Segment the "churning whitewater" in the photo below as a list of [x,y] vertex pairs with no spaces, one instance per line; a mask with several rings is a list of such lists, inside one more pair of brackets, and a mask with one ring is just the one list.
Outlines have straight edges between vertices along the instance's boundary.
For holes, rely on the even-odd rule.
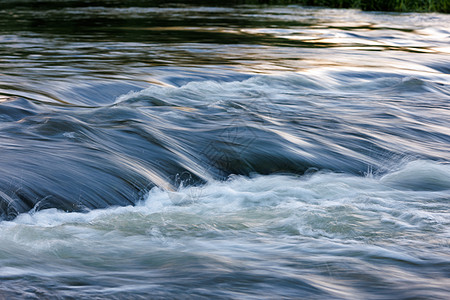
[[449,15],[410,13],[394,14],[293,6],[244,6],[208,7],[135,0],[90,1],[86,0],[46,1],[7,0],[0,4],[0,254],[0,299],[389,299],[448,299],[450,294],[450,72]]
[[[248,177],[236,176],[225,182],[215,181],[199,187],[186,187],[172,193],[154,187],[137,206],[117,207],[83,213],[66,213],[52,209],[21,215],[11,222],[2,222],[0,237],[1,287],[7,296],[24,297],[44,289],[48,296],[75,297],[92,297],[99,294],[121,298],[131,294],[150,295],[160,298],[184,296],[188,298],[234,297],[263,298],[282,297],[367,299],[376,294],[399,298],[417,297],[443,299],[448,293],[448,264],[449,214],[447,209],[450,185],[450,166],[426,161],[413,161],[383,176],[360,176],[322,172],[301,176],[275,175]],[[13,288],[20,285],[29,287],[21,291]]]
[[8,176],[2,177],[2,185],[7,188],[0,194],[2,214],[5,219],[33,209],[56,208],[68,211],[75,211],[136,203],[144,193],[154,186],[173,191],[181,184],[200,184],[213,180],[223,179],[232,174],[268,174],[284,172],[302,174],[311,168],[324,169],[362,175],[369,170],[379,172],[407,157],[448,161],[449,157],[447,123],[450,93],[445,83],[450,75],[414,73],[365,71],[355,68],[341,70],[315,70],[310,72],[254,76],[238,81],[194,81],[178,87],[153,86],[144,90],[120,96],[111,104],[97,107],[52,108],[52,112],[35,112],[40,109],[21,98],[4,103],[6,121],[3,127],[5,133],[15,132],[20,136],[21,146],[16,145],[17,136],[8,136],[5,140],[0,164]]

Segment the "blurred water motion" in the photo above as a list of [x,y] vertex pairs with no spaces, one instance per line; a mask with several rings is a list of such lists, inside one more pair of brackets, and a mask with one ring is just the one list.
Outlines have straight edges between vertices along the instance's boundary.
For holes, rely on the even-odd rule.
[[441,14],[392,14],[318,8],[255,6],[210,7],[139,1],[38,1],[10,0],[0,2],[0,216],[0,297],[13,298],[246,298],[399,299],[420,298],[447,299],[448,293],[449,162],[450,158],[449,111],[449,16]]

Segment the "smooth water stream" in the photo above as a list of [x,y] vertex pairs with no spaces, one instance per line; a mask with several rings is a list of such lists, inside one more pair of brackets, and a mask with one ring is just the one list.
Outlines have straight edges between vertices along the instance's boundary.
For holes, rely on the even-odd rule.
[[276,7],[241,6],[213,7],[177,5],[151,6],[141,1],[47,1],[0,0],[0,217],[0,298],[13,299],[153,299],[231,299],[448,299],[450,292],[450,36],[450,15],[409,13],[393,14],[294,6]]

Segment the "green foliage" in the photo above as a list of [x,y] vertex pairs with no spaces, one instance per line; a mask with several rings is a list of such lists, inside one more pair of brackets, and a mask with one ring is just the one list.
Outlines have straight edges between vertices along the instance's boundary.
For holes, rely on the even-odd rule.
[[441,12],[450,13],[450,0],[236,0],[231,2],[242,4],[259,4],[280,5],[297,4],[311,6],[322,6],[338,8],[360,8],[364,10],[381,11],[392,11],[403,12],[407,11],[430,12],[436,11]]
[[361,0],[361,9],[365,10],[384,11],[436,11],[450,13],[450,0]]
[[208,5],[229,6],[245,4],[258,5],[289,5],[294,4],[308,6],[320,6],[338,8],[359,8],[363,10],[374,11],[392,11],[403,12],[407,11],[428,12],[439,12],[450,13],[450,0],[67,0],[63,1],[59,0],[0,0],[0,8],[14,7],[24,5],[32,5],[36,7],[65,7],[69,4],[74,7],[85,6],[99,6],[122,5],[126,7],[130,5],[137,6],[178,4],[199,5]]

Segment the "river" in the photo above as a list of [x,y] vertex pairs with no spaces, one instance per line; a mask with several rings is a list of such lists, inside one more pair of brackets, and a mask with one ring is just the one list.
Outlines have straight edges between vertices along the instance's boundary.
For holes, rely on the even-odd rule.
[[140,1],[44,1],[6,0],[0,2],[0,246],[0,299],[395,299],[448,299],[450,292],[450,15],[433,13],[387,13],[294,6],[207,6],[174,4],[154,5]]

